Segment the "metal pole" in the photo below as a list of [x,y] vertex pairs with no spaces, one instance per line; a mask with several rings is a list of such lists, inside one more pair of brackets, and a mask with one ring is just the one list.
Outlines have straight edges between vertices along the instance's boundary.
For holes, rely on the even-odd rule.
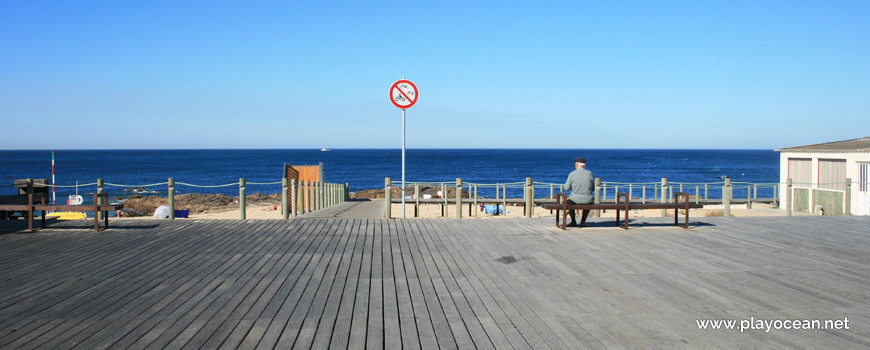
[[56,205],[56,198],[55,167],[55,158],[54,151],[51,151],[51,156],[52,178],[52,205]]
[[404,219],[406,218],[405,197],[405,148],[406,144],[405,139],[405,127],[406,129],[405,122],[405,109],[402,109],[402,189],[401,193],[402,201],[402,218]]

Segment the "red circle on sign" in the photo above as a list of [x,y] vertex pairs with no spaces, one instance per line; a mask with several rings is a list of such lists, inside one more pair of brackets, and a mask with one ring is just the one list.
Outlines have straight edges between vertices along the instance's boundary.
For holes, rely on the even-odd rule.
[[[390,95],[390,101],[397,107],[403,109],[409,108],[413,106],[417,101],[419,97],[419,93],[417,88],[415,84],[409,80],[400,80],[393,83],[389,91]],[[412,99],[398,86],[401,84],[409,84],[413,90],[414,99]],[[393,96],[393,91],[397,89],[400,95],[396,98],[403,98],[411,103],[407,105],[400,105]]]

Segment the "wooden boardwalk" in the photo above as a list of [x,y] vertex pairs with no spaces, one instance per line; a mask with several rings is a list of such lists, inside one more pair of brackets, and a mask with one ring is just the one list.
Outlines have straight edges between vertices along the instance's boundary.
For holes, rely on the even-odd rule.
[[[19,222],[0,221],[0,349],[108,348],[139,349],[223,348],[262,349],[385,348],[578,349],[769,348],[862,349],[870,346],[870,217],[778,217],[774,218],[699,218],[690,230],[673,227],[669,219],[643,219],[628,232],[614,227],[611,220],[592,221],[592,227],[560,231],[548,219],[401,220],[300,218],[287,221],[115,220],[108,231],[93,232],[88,222],[56,222],[38,233],[22,233]],[[850,319],[850,330],[698,330],[696,319]]]

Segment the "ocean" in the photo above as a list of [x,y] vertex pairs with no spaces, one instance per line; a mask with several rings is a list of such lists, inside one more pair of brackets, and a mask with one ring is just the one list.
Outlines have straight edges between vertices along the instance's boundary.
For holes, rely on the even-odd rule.
[[[566,149],[411,149],[406,151],[406,181],[432,182],[453,181],[460,177],[466,182],[485,183],[520,182],[531,176],[535,182],[563,183],[573,167],[573,158],[587,157],[587,168],[606,182],[659,182],[663,176],[671,182],[721,182],[724,175],[736,182],[769,183],[779,182],[779,154],[772,150],[690,150]],[[348,183],[351,191],[384,187],[384,177],[391,177],[395,181],[401,180],[401,149],[334,149],[328,152],[315,149],[236,149],[228,150],[55,150],[56,183],[60,185],[95,183],[97,178],[103,178],[106,183],[136,186],[165,182],[171,177],[180,182],[209,186],[238,183],[240,177],[249,182],[280,182],[285,162],[296,165],[324,164],[324,177],[327,182]],[[15,179],[30,178],[51,179],[51,152],[43,150],[0,150],[0,195],[16,194],[15,187],[10,187]],[[177,193],[221,193],[237,197],[239,187],[200,188],[177,186]],[[280,193],[280,185],[247,185],[247,193]],[[131,194],[123,188],[106,186],[109,195],[122,197]],[[75,188],[57,188],[58,202],[75,192]],[[148,187],[157,195],[166,194],[166,185]],[[95,192],[95,186],[78,188],[79,194],[86,195]],[[759,189],[759,196],[770,196],[770,190]],[[521,196],[518,188],[512,195]]]

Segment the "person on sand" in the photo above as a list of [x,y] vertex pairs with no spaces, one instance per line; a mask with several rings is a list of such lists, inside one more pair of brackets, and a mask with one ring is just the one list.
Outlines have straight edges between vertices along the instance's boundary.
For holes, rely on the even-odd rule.
[[[586,159],[581,157],[575,159],[575,170],[570,173],[564,187],[564,191],[570,191],[567,202],[569,205],[584,204],[593,204],[594,178],[592,172],[586,169]],[[575,210],[567,211],[572,221],[566,226],[571,227],[577,227]],[[583,210],[580,227],[586,227],[586,220],[591,210]]]

